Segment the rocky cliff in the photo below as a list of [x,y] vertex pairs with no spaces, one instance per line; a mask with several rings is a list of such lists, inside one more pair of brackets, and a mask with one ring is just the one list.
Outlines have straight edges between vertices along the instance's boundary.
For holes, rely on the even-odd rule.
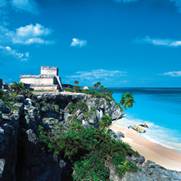
[[[5,181],[43,181],[56,181],[65,180],[62,178],[67,177],[68,172],[64,161],[54,158],[52,154],[45,151],[38,142],[37,135],[37,129],[39,124],[42,123],[50,127],[57,122],[67,123],[72,116],[76,116],[82,120],[82,124],[86,126],[92,125],[96,126],[98,122],[104,114],[109,114],[113,119],[117,119],[121,117],[122,113],[113,101],[109,102],[104,99],[91,98],[88,96],[82,94],[78,95],[45,94],[40,96],[33,96],[31,98],[26,98],[22,95],[18,95],[15,99],[15,101],[11,110],[6,106],[4,102],[0,100],[0,180]],[[69,107],[81,102],[80,106],[86,104],[88,109],[92,110],[92,114],[88,117],[84,116],[80,109],[68,111]]]
[[[38,126],[41,124],[48,129],[52,129],[57,123],[61,123],[64,127],[74,118],[79,119],[84,127],[91,127],[89,126],[97,127],[99,122],[104,115],[109,115],[113,121],[122,117],[122,112],[113,100],[109,101],[104,98],[97,98],[89,95],[81,94],[66,95],[58,94],[44,94],[42,95],[32,95],[28,97],[21,95],[15,96],[13,104],[10,109],[1,99],[0,102],[0,181],[66,181],[71,180],[71,175],[72,171],[70,165],[63,159],[54,155],[43,147],[38,138]],[[140,167],[139,171],[135,173],[128,173],[123,177],[118,176],[114,167],[109,164],[110,174],[110,180],[136,181],[142,178],[149,181],[181,180],[181,174],[176,172],[169,171],[157,166],[153,163],[148,162],[143,164],[145,158],[139,157],[135,158],[130,156],[131,161]]]

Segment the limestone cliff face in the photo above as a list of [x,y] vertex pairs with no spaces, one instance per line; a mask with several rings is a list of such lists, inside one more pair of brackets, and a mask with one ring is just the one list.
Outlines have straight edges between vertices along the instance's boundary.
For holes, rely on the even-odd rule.
[[[71,168],[66,161],[54,156],[49,152],[43,149],[42,145],[39,143],[37,135],[38,131],[38,126],[40,123],[51,129],[56,122],[61,123],[66,126],[67,122],[74,118],[79,119],[85,127],[90,126],[96,127],[103,116],[104,115],[108,115],[114,120],[121,118],[123,113],[114,101],[109,101],[103,98],[97,98],[87,95],[82,94],[76,95],[47,94],[37,96],[35,95],[30,98],[26,98],[23,96],[17,96],[14,104],[11,110],[6,107],[4,103],[0,100],[0,181],[67,181],[71,180]],[[146,181],[150,181],[181,180],[181,176],[180,173],[168,171],[150,162],[143,165],[144,159],[142,156],[133,161],[143,169],[136,173],[128,173],[122,178],[118,177],[113,167],[110,166],[110,180],[116,181],[138,181],[140,178]],[[90,114],[86,114],[81,109],[88,109]]]
[[[106,114],[112,117],[112,119],[119,119],[123,114],[113,101],[109,102],[102,98],[100,99],[85,95],[71,95],[49,94],[38,96],[32,96],[31,99],[23,96],[17,96],[17,97],[12,110],[8,109],[0,99],[0,181],[55,181],[68,180],[71,172],[69,165],[65,161],[60,158],[56,158],[50,153],[42,149],[42,148],[37,138],[38,126],[40,123],[51,128],[56,122],[60,122],[66,125],[72,116],[79,118],[84,126],[96,126],[99,120]],[[89,110],[92,110],[92,114],[87,116],[83,115],[84,113],[78,107],[73,113],[69,111],[70,104],[75,105],[79,102],[86,105]]]

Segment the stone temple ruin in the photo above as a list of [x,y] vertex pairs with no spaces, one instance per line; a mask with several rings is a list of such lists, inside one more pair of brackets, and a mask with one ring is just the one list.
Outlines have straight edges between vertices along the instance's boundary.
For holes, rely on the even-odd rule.
[[35,91],[41,91],[54,92],[58,92],[62,90],[62,85],[61,80],[58,74],[58,68],[56,67],[52,67],[42,66],[41,69],[40,75],[22,75],[20,78],[20,82],[24,83],[24,84],[29,86]]

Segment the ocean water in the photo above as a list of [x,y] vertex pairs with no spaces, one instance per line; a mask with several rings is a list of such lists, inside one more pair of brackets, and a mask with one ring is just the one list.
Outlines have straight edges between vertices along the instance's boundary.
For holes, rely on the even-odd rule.
[[128,88],[122,89],[116,88],[118,89],[112,89],[114,99],[119,103],[121,96],[123,92],[130,92],[133,94],[135,101],[134,107],[129,109],[125,111],[125,118],[119,121],[118,123],[123,126],[127,126],[146,122],[150,127],[145,134],[141,134],[146,138],[151,140],[164,146],[181,151],[181,88]]

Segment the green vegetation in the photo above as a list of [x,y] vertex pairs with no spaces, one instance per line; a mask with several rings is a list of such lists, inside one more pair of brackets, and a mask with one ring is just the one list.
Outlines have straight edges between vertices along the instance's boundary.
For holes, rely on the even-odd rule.
[[79,82],[80,81],[75,80],[74,83],[74,87],[73,88],[75,92],[79,92],[80,91]]
[[[121,176],[127,171],[136,171],[136,166],[131,162],[126,160],[126,155],[137,155],[128,145],[120,141],[113,139],[110,134],[106,131],[106,127],[110,124],[111,120],[107,117],[103,117],[103,119],[100,124],[101,129],[92,127],[84,128],[78,120],[71,121],[66,129],[60,124],[54,126],[53,130],[47,130],[41,126],[39,128],[39,139],[44,145],[46,147],[56,155],[63,155],[63,158],[72,164],[73,172],[73,179],[76,181],[92,181],[109,180],[109,168],[104,164],[109,160],[115,167],[120,175]],[[121,158],[120,163],[118,155],[120,155],[122,159]]]
[[134,99],[131,93],[127,92],[123,94],[121,99],[120,103],[125,109],[133,107],[134,101]]
[[82,93],[89,94],[97,98],[104,98],[109,101],[113,100],[112,96],[112,92],[108,89],[103,86],[100,82],[95,83],[93,86],[94,87],[87,90],[83,90],[79,85],[78,87],[79,83],[80,82],[76,81],[74,83],[74,87],[72,88],[65,88],[65,91],[72,92]]
[[5,91],[0,90],[0,99],[3,100],[3,101],[7,107],[12,108],[14,104],[16,96],[17,96],[17,94],[13,92]]
[[129,161],[124,159],[125,158],[121,156],[123,155],[117,154],[115,154],[112,159],[113,165],[115,166],[117,173],[121,176],[123,176],[126,172],[131,171],[137,171],[137,167],[133,163]]
[[30,89],[29,88],[25,88],[27,87],[22,83],[18,83],[14,82],[14,83],[10,85],[9,89],[5,91],[1,90],[0,91],[0,99],[2,99],[6,105],[7,106],[10,108],[12,108],[14,104],[15,100],[18,94],[19,95],[24,95],[26,97],[31,97],[32,94]]
[[107,89],[103,87],[102,88],[98,90],[97,88],[97,90],[93,89],[85,90],[81,90],[82,94],[83,93],[89,94],[97,98],[104,98],[108,101],[109,101],[113,100],[112,93],[112,92]]
[[18,93],[25,90],[26,88],[24,84],[23,83],[19,83],[15,82],[10,85],[11,90],[12,90],[17,93]]
[[104,129],[108,127],[112,124],[112,118],[109,116],[105,115],[105,117],[104,115],[99,123],[99,127],[100,129]]
[[27,87],[26,87],[24,83],[18,82],[20,83],[15,82],[11,84],[10,87],[11,91],[17,94],[21,94],[25,96],[30,97],[32,93],[31,94],[31,90]]
[[75,162],[74,166],[74,170],[73,177],[75,181],[104,181],[109,180],[109,170],[105,165],[104,161],[100,159],[97,159],[101,157],[101,155],[94,154],[90,154],[82,160]]
[[99,89],[101,86],[101,82],[98,82],[93,85],[94,89]]
[[81,101],[74,103],[70,103],[67,108],[68,109],[70,114],[71,114],[75,113],[78,109],[82,111],[83,112],[87,112],[88,111],[88,107],[85,102]]

